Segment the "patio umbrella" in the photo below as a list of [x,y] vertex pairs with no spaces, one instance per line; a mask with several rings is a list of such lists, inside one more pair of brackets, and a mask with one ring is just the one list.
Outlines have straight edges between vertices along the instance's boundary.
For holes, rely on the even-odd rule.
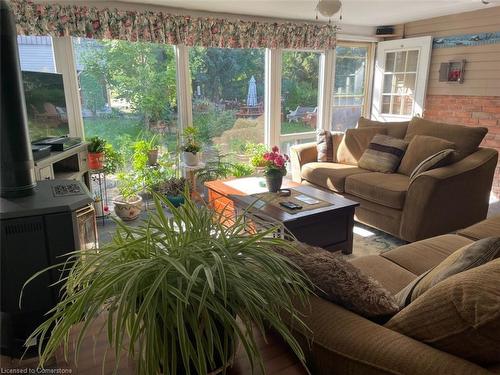
[[255,107],[257,104],[257,102],[256,81],[253,75],[249,81],[248,93],[246,102],[247,106],[251,107]]

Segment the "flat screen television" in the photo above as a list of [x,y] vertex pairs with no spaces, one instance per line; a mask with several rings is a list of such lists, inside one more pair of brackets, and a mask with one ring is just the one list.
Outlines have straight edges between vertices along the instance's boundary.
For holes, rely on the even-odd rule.
[[65,136],[69,135],[69,127],[62,75],[54,73],[23,71],[22,75],[28,120],[29,131],[31,142],[35,142],[44,138],[52,137]]

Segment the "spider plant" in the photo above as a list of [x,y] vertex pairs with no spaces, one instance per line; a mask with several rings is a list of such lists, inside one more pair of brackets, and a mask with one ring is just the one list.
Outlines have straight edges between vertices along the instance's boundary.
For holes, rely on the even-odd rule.
[[[92,322],[104,316],[108,342],[120,359],[120,351],[125,349],[135,362],[138,374],[205,374],[226,365],[234,353],[234,343],[239,342],[248,356],[253,369],[258,366],[264,372],[262,360],[253,336],[256,330],[263,333],[269,325],[282,336],[302,362],[304,354],[288,327],[280,320],[280,314],[286,313],[294,324],[305,327],[291,301],[297,296],[304,303],[311,289],[307,277],[289,260],[272,249],[277,246],[294,251],[295,243],[272,237],[273,227],[259,233],[247,234],[243,216],[231,227],[224,226],[219,216],[207,206],[198,206],[189,199],[186,192],[184,205],[176,209],[165,197],[155,196],[156,212],[139,227],[128,227],[120,221],[112,242],[97,250],[84,250],[70,253],[66,263],[55,266],[66,271],[59,282],[61,286],[61,301],[48,313],[48,319],[33,332],[28,341],[36,338],[47,344],[39,347],[40,366],[44,365],[60,346],[64,346],[66,356],[71,329],[75,324],[82,323],[75,347],[75,361],[82,342]],[[171,215],[167,216],[162,209],[162,204],[170,207]],[[27,281],[32,281],[40,272]]]

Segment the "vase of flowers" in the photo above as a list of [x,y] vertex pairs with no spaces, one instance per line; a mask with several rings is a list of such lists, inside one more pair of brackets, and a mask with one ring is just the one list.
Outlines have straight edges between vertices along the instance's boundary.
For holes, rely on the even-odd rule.
[[278,146],[274,146],[271,151],[264,153],[263,157],[265,161],[265,169],[264,173],[266,180],[267,187],[269,192],[277,192],[281,187],[283,178],[287,172],[286,168],[286,164],[289,160],[289,156],[285,154],[281,154]]

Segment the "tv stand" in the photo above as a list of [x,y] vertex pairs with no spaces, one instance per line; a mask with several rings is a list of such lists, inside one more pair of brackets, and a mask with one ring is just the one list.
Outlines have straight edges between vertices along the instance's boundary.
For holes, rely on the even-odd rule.
[[89,171],[87,161],[87,147],[88,143],[82,142],[81,144],[64,151],[56,152],[51,152],[49,156],[38,160],[34,162],[35,179],[38,181],[56,179],[68,179],[82,181],[90,190]]

